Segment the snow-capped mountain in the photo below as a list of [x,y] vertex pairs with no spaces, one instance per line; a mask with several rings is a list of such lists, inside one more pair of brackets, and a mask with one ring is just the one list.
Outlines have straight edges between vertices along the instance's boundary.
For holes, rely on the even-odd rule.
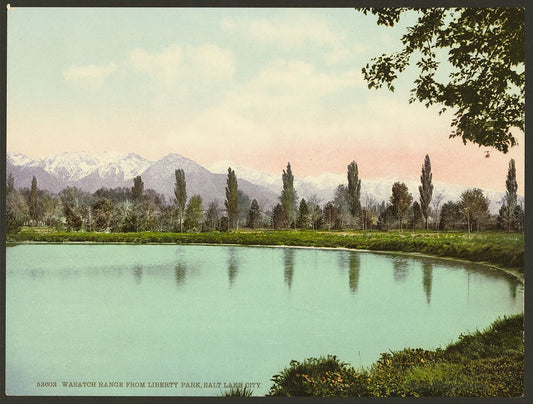
[[[134,153],[124,154],[108,152],[97,153],[81,152],[64,152],[43,157],[29,163],[32,166],[42,168],[47,172],[64,180],[71,182],[75,182],[95,173],[102,178],[112,178],[116,180],[129,180],[146,170],[153,162]],[[29,164],[21,155],[18,155],[17,163],[27,165]]]
[[259,184],[267,187],[275,192],[278,192],[282,186],[281,174],[274,174],[257,170],[243,166],[228,160],[224,160],[211,163],[205,164],[206,168],[213,173],[222,174],[227,174],[228,167],[231,167],[235,172],[237,177],[244,179],[252,183]]
[[[30,186],[32,177],[36,176],[40,188],[56,193],[68,186],[74,186],[91,193],[102,187],[131,187],[135,176],[141,175],[146,189],[150,188],[164,195],[171,200],[173,196],[176,169],[184,169],[186,176],[188,196],[199,194],[205,202],[217,199],[220,203],[224,200],[227,170],[230,166],[236,173],[240,189],[252,199],[256,198],[264,209],[270,209],[278,202],[282,187],[282,173],[276,174],[249,168],[226,160],[208,164],[203,166],[176,153],[172,153],[156,161],[151,161],[135,153],[125,154],[106,152],[100,153],[78,152],[64,152],[33,160],[21,153],[7,153],[7,172],[14,176],[16,186],[21,188]],[[335,189],[341,184],[347,185],[347,174],[324,173],[318,176],[311,176],[303,178],[295,177],[294,184],[299,198],[314,201],[322,205],[334,199]],[[415,201],[419,198],[418,179],[389,177],[369,179],[362,178],[361,195],[361,203],[389,201],[393,182],[405,182]],[[442,194],[441,206],[447,201],[457,201],[463,191],[470,187],[434,181],[434,198]],[[485,195],[490,199],[490,211],[497,214],[505,193],[500,191],[484,190]],[[518,199],[523,202],[523,196]]]
[[[47,156],[34,160],[20,153],[7,153],[7,172],[14,176],[16,186],[20,188],[29,187],[34,175],[37,179],[39,188],[56,192],[68,186],[74,186],[88,192],[94,192],[100,188],[131,187],[135,176],[141,175],[146,189],[152,189],[172,200],[174,195],[175,169],[183,169],[186,175],[187,193],[190,196],[198,194],[202,197],[206,204],[213,200],[223,201],[225,196],[226,174],[213,173],[195,162],[176,153],[172,153],[154,162],[133,153],[128,154],[110,153],[66,152]],[[263,209],[271,209],[278,196],[266,187],[247,181],[241,176],[238,187],[252,199],[256,198]]]

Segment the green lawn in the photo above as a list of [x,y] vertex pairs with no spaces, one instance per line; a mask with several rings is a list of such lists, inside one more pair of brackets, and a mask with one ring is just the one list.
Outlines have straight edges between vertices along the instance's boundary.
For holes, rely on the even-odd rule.
[[381,251],[393,251],[414,252],[438,256],[470,260],[476,262],[484,262],[507,268],[511,268],[518,272],[523,272],[524,237],[522,233],[486,232],[474,233],[469,236],[463,232],[399,231],[380,232],[376,231],[312,231],[290,230],[279,231],[269,230],[241,230],[229,232],[183,233],[146,232],[130,233],[63,232],[61,232],[25,227],[16,234],[8,235],[8,241],[14,242],[27,241],[50,242],[104,242],[127,243],[170,243],[183,244],[194,243],[219,244],[309,246],[310,247],[335,247]]

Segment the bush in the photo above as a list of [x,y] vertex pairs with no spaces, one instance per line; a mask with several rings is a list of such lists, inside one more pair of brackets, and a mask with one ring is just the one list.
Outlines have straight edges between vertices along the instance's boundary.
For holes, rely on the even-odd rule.
[[317,396],[321,397],[326,396],[346,397],[355,396],[368,396],[370,395],[368,374],[364,371],[358,372],[352,367],[345,363],[339,361],[336,356],[328,355],[327,357],[313,358],[309,358],[300,363],[294,360],[290,362],[289,367],[273,377],[272,380],[274,384],[271,388],[268,395],[273,396]]
[[460,336],[458,342],[451,344],[445,349],[437,349],[433,351],[421,349],[409,349],[388,353],[382,353],[378,361],[368,370],[356,370],[348,364],[341,362],[334,356],[307,359],[302,362],[291,361],[290,366],[272,378],[273,384],[268,395],[279,396],[333,396],[344,397],[348,396],[407,397],[516,397],[524,394],[524,363],[523,314],[498,319],[485,331]]

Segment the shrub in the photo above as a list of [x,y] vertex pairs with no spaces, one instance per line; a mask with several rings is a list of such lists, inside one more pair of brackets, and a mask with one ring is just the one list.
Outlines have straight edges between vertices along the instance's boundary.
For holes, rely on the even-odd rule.
[[290,366],[274,376],[272,380],[274,383],[270,390],[268,395],[273,396],[316,396],[320,397],[325,396],[347,397],[352,396],[370,396],[370,379],[365,371],[358,372],[352,367],[345,363],[339,361],[336,356],[328,355],[327,357],[313,358],[309,358],[300,363],[294,360],[290,362]]

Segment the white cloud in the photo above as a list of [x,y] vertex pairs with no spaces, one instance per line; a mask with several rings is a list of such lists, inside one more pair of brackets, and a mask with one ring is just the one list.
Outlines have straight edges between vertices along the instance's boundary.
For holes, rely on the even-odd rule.
[[346,59],[352,55],[361,53],[364,49],[363,44],[349,42],[345,34],[337,30],[329,24],[317,18],[305,17],[295,17],[276,20],[268,19],[223,19],[220,25],[222,30],[239,34],[244,40],[249,39],[257,42],[274,44],[282,49],[291,50],[306,48],[317,48],[324,52],[326,61],[330,64],[336,64]]
[[75,66],[70,67],[63,72],[64,79],[68,82],[92,89],[96,89],[101,88],[106,78],[117,70],[118,66],[113,62],[106,65],[97,65]]
[[182,62],[182,51],[180,45],[174,45],[164,49],[160,52],[154,53],[149,52],[143,49],[135,49],[130,52],[129,57],[129,63],[137,71],[148,74],[155,77],[166,85],[171,86],[177,81],[181,74]]
[[229,79],[233,76],[234,70],[234,64],[232,52],[211,44],[205,44],[197,46],[191,46],[184,48],[177,43],[164,49],[159,52],[149,52],[143,49],[136,49],[130,52],[128,61],[131,67],[139,72],[147,74],[168,87],[174,86],[177,82],[188,81],[192,79],[217,80]]
[[187,51],[187,55],[190,59],[190,66],[192,70],[213,79],[231,79],[233,76],[235,67],[232,53],[215,45],[209,44],[206,44],[195,47],[190,47]]

